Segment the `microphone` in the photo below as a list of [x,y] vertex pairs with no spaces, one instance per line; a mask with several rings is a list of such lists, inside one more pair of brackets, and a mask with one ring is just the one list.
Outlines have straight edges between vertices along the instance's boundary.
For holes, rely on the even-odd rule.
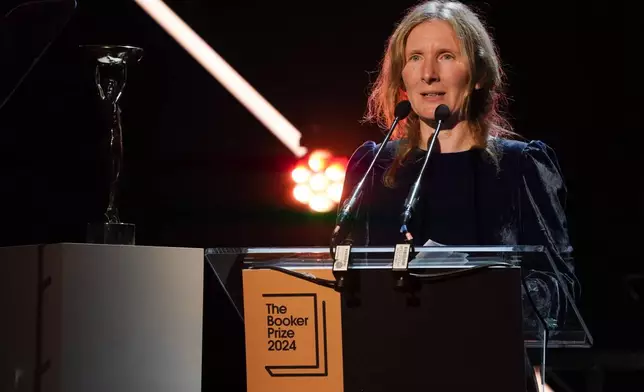
[[420,171],[415,182],[411,188],[407,198],[404,204],[403,211],[401,215],[401,226],[400,231],[404,237],[404,242],[395,246],[392,267],[393,275],[395,282],[395,288],[401,290],[408,288],[414,289],[413,279],[410,281],[407,270],[413,246],[412,242],[413,238],[407,227],[412,216],[412,212],[415,207],[419,197],[420,184],[429,160],[430,155],[444,121],[450,117],[450,111],[447,105],[441,104],[435,109],[434,118],[437,123],[435,131],[431,138],[426,156]]
[[444,121],[450,117],[450,110],[447,105],[441,104],[435,109],[434,118],[437,123],[435,131],[431,138],[426,157],[416,180],[412,187],[404,204],[403,211],[401,215],[401,227],[400,231],[404,235],[407,242],[411,242],[413,238],[409,232],[407,226],[411,218],[413,210],[419,198],[418,193],[419,195],[420,186],[423,175],[428,163],[431,152]]
[[394,113],[394,120],[389,130],[367,169],[361,179],[353,189],[350,196],[343,205],[336,219],[336,226],[331,237],[330,254],[333,261],[332,271],[336,279],[335,290],[346,292],[349,303],[357,303],[360,301],[352,295],[359,280],[349,277],[356,272],[349,272],[349,261],[351,257],[351,245],[336,245],[336,238],[341,231],[343,225],[352,215],[352,211],[356,202],[362,193],[363,188],[367,178],[384,147],[391,137],[395,128],[399,121],[407,117],[411,111],[411,105],[409,101],[405,100],[398,103],[395,108]]
[[384,140],[381,144],[371,162],[368,168],[358,183],[354,188],[350,196],[343,205],[336,219],[336,226],[333,232],[332,239],[332,243],[334,243],[336,237],[339,233],[345,221],[351,217],[353,207],[361,194],[366,180],[382,150],[391,137],[395,128],[399,122],[408,116],[411,111],[411,104],[407,99],[397,104],[394,111],[394,120]]

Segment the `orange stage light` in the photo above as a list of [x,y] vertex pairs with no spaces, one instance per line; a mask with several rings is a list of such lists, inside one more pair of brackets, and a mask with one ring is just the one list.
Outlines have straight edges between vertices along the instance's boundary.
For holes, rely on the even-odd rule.
[[294,183],[292,194],[293,198],[300,203],[305,204],[314,212],[328,212],[334,209],[340,201],[347,162],[347,158],[342,158],[334,157],[332,153],[326,150],[316,150],[296,164],[295,168],[291,171],[291,178]]

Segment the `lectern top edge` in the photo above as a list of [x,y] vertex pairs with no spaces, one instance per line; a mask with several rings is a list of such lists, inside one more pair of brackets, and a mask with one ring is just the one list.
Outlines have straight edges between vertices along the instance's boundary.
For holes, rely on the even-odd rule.
[[[518,245],[496,246],[471,246],[441,246],[419,247],[414,248],[416,252],[438,253],[449,252],[469,252],[492,253],[512,253],[516,252],[523,253],[544,252],[544,247],[540,245]],[[304,253],[329,253],[329,248],[312,246],[309,247],[301,246],[299,247],[212,247],[205,250],[206,255],[213,254],[276,254],[293,253],[297,254]],[[389,247],[353,247],[351,253],[394,253],[395,246]]]

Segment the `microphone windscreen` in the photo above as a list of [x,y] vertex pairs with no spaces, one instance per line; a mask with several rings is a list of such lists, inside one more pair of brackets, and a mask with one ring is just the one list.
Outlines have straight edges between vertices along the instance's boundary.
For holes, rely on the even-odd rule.
[[400,120],[401,120],[408,116],[411,111],[411,105],[409,101],[405,100],[398,103],[395,108],[394,115],[394,116]]
[[434,117],[436,121],[443,121],[450,117],[450,111],[448,106],[444,104],[440,104],[435,110]]

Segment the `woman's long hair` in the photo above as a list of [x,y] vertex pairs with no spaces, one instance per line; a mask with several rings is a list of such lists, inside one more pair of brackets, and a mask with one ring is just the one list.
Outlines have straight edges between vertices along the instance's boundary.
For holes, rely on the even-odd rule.
[[[514,135],[508,122],[501,113],[501,107],[507,103],[503,90],[504,86],[504,76],[495,45],[478,16],[469,8],[460,2],[439,0],[426,2],[412,8],[398,25],[388,41],[387,49],[381,62],[381,69],[371,91],[364,120],[376,123],[385,130],[394,121],[394,110],[397,103],[407,98],[402,79],[402,71],[405,64],[404,52],[407,38],[414,27],[424,22],[434,20],[441,20],[449,22],[459,38],[461,47],[469,62],[469,93],[465,98],[463,114],[478,146],[484,147],[494,161],[498,162],[498,152],[494,144],[489,142],[490,138]],[[410,151],[418,147],[420,142],[420,121],[417,114],[412,112],[405,120],[401,121],[393,139],[402,139],[394,160],[386,172],[384,178],[385,186],[394,187],[396,173]]]

